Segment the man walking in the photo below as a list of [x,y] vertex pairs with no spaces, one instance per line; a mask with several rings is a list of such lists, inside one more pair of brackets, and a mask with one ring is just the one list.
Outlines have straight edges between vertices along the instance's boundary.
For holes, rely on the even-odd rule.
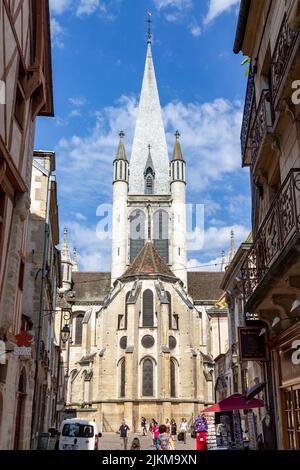
[[125,420],[123,420],[121,425],[119,429],[120,436],[121,440],[122,445],[123,443],[124,449],[125,450],[127,450],[128,440],[128,432],[130,429],[128,425],[126,424]]

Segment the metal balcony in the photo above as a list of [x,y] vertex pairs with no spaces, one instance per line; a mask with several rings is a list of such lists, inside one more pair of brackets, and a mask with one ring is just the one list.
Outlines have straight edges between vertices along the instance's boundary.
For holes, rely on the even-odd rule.
[[242,276],[244,293],[246,304],[265,280],[270,270],[275,269],[280,258],[287,256],[290,248],[300,239],[300,168],[291,170],[272,203],[267,214],[262,223],[252,245],[242,266]]

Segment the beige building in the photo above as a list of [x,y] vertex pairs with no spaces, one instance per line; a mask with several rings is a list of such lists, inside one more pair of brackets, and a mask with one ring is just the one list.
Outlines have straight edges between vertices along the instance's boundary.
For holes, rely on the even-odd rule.
[[[0,118],[0,340],[4,342],[6,350],[11,351],[16,345],[16,334],[31,329],[31,320],[22,315],[22,309],[24,286],[24,275],[26,267],[26,245],[30,199],[30,193],[35,123],[36,116],[53,116],[51,65],[51,54],[49,24],[49,10],[48,1],[44,0],[37,2],[29,0],[12,2],[0,1],[0,69],[1,91]],[[31,395],[33,389],[34,373],[31,360],[16,356],[10,352],[1,360],[0,369],[0,449],[29,448],[32,410]]]
[[95,419],[101,431],[117,431],[124,417],[132,430],[140,430],[140,416],[153,417],[162,422],[167,418],[174,418],[179,422],[184,415],[190,424],[195,416],[204,406],[213,402],[213,360],[209,346],[211,321],[206,310],[214,306],[221,294],[219,287],[222,273],[187,273],[185,200],[186,194],[186,165],[180,143],[180,133],[176,132],[172,160],[169,159],[152,56],[151,37],[149,33],[144,76],[130,162],[127,157],[123,132],[120,132],[120,142],[114,162],[112,230],[112,273],[71,273],[74,262],[68,252],[66,238],[62,247],[63,289],[66,298],[59,301],[72,301],[72,317],[64,316],[70,327],[71,336],[66,348],[64,361],[67,372],[67,408],[81,417]]
[[57,291],[61,284],[61,274],[60,253],[56,247],[59,242],[58,207],[57,202],[57,186],[54,174],[55,170],[55,156],[54,152],[35,151],[33,160],[31,190],[31,203],[27,234],[26,261],[24,288],[26,295],[23,300],[23,316],[32,322],[36,346],[34,353],[34,358],[36,362],[32,362],[32,368],[34,372],[34,382],[29,394],[32,394],[32,416],[33,420],[32,427],[32,446],[36,449],[39,433],[47,432],[49,428],[56,428],[57,414],[58,371],[60,355],[59,337],[55,337],[55,318]]
[[268,427],[276,427],[278,447],[282,449],[300,449],[299,415],[300,411],[300,337],[299,333],[300,303],[300,269],[299,246],[300,194],[299,190],[300,168],[300,109],[299,90],[300,68],[300,0],[270,0],[250,1],[242,0],[234,50],[237,54],[240,50],[252,59],[247,89],[241,138],[242,142],[242,164],[250,168],[252,197],[253,231],[253,243],[246,256],[241,268],[245,301],[245,311],[265,322],[270,354],[267,403],[269,410]]

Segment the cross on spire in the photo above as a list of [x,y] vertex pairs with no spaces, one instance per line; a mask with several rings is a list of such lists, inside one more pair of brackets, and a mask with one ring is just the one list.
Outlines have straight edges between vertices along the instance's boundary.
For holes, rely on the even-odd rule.
[[148,21],[147,19],[148,27],[148,41],[147,39],[148,44],[152,44],[152,29],[151,27],[152,23],[151,16],[152,18],[152,13],[149,11],[147,12],[148,16]]

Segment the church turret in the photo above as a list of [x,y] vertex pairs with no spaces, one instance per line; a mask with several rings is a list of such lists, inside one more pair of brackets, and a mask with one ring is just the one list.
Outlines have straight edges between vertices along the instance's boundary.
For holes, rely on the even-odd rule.
[[173,269],[175,273],[183,282],[186,287],[187,285],[187,266],[186,243],[186,194],[185,171],[185,163],[182,152],[180,142],[180,134],[177,130],[175,134],[176,139],[173,154],[172,160],[170,164],[171,172],[171,190],[173,202],[172,204],[173,210]]
[[128,188],[129,168],[124,141],[125,134],[122,130],[119,135],[120,139],[116,157],[114,161],[113,203],[112,226],[112,283],[120,276],[123,274],[126,268],[127,252],[127,243],[126,238],[127,228],[127,204]]
[[63,242],[61,248],[61,255],[62,277],[62,288],[61,290],[65,292],[71,289],[72,277],[72,263],[69,250],[68,239],[68,230],[65,226],[64,231]]
[[78,261],[77,250],[75,246],[73,250],[72,265],[72,272],[77,272],[79,271],[78,266]]

